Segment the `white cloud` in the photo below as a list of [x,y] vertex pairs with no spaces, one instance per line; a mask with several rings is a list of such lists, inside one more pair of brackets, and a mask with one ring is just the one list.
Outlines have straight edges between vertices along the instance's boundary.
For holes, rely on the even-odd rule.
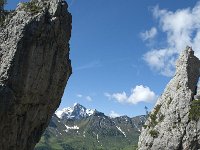
[[[152,69],[154,69],[158,71],[163,75],[168,76],[172,76],[174,72],[175,62],[177,56],[181,51],[185,49],[187,45],[192,46],[193,50],[194,50],[196,55],[200,58],[200,6],[200,2],[199,2],[192,8],[179,9],[173,12],[165,9],[160,9],[158,6],[154,7],[153,11],[153,15],[156,20],[158,20],[159,24],[158,27],[160,27],[160,31],[166,35],[166,39],[164,39],[166,41],[165,46],[165,47],[160,48],[156,48],[156,49],[152,47],[152,49],[144,55],[144,59]],[[156,41],[162,43],[163,41],[164,40],[160,41]]]
[[111,94],[107,93],[104,93],[104,96],[108,97],[110,99],[115,99],[119,102],[125,102],[123,101],[127,100],[128,97],[127,96],[125,92],[121,92],[123,93],[115,93]]
[[81,94],[77,94],[78,99],[79,98],[82,98],[84,96]]
[[127,96],[125,92],[121,92],[123,93],[116,93],[112,94],[112,98],[117,100],[119,102],[125,102],[123,101],[127,100]]
[[174,67],[175,61],[177,57],[175,56],[177,56],[175,52],[173,50],[169,49],[154,49],[150,51],[145,54],[143,58],[144,58],[144,60],[148,63],[151,68],[152,69],[160,72],[162,75],[167,76],[172,76],[174,73]]
[[124,92],[120,93],[112,93],[114,94],[104,93],[104,95],[110,99],[113,99],[120,103],[123,103],[136,104],[140,102],[153,102],[155,101],[157,97],[155,93],[152,91],[151,91],[149,87],[141,85],[137,85],[136,87],[131,90],[131,92],[130,96],[126,96],[128,95]]
[[92,101],[92,98],[90,96],[86,96],[86,100],[88,101]]
[[121,115],[113,111],[111,111],[109,115],[111,118],[115,118],[121,116]]
[[156,35],[157,33],[157,29],[154,27],[151,28],[151,29],[144,32],[140,33],[141,38],[145,41],[151,39],[153,39]]
[[102,67],[102,65],[100,61],[93,61],[91,62],[87,63],[89,64],[85,64],[74,69],[74,70],[78,70],[76,71],[81,70],[90,69],[100,67]]
[[141,85],[138,85],[140,86],[136,86],[133,90],[132,88],[131,94],[127,100],[129,103],[136,104],[140,102],[151,102],[155,101],[157,97],[155,93],[152,91],[151,91],[149,87]]

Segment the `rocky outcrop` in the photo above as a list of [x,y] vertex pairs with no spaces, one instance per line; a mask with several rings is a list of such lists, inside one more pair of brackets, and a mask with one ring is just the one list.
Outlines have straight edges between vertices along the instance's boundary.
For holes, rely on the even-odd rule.
[[16,10],[10,13],[7,17],[4,23],[0,28],[0,120],[0,150],[31,150],[39,140],[43,132],[47,126],[54,112],[59,105],[68,79],[71,74],[71,65],[69,57],[69,43],[71,32],[71,16],[67,9],[67,2],[60,0],[32,0],[31,2],[19,4]]
[[[197,84],[200,74],[200,60],[194,55],[194,51],[188,46],[181,54],[176,64],[176,72],[174,77],[169,83],[163,93],[158,100],[153,110],[150,114],[142,130],[138,145],[138,150],[196,150],[200,149],[200,121],[199,119],[200,115],[200,111],[198,103],[198,100],[194,100],[194,96],[196,93],[196,88]],[[193,103],[195,105],[193,108]]]

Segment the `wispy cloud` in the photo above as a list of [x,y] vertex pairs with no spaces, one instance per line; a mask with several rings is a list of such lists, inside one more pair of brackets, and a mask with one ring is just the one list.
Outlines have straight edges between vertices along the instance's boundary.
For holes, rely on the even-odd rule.
[[141,37],[144,41],[152,39],[157,35],[157,29],[154,27],[153,27],[149,30],[144,31],[146,32],[141,32],[140,35]]
[[85,96],[81,94],[78,94],[75,96],[81,99],[86,100],[90,102],[93,101],[92,97],[88,95],[86,96]]
[[121,116],[121,115],[112,110],[109,115],[111,118],[115,118]]
[[100,61],[93,61],[87,64],[85,64],[74,69],[75,70],[82,70],[95,68],[103,66],[102,65]]
[[92,101],[92,98],[90,96],[86,96],[86,100],[88,101]]
[[140,76],[141,70],[144,70],[142,69],[143,67],[142,66],[137,64],[138,65],[134,64],[131,64],[131,66],[135,71],[137,76]]
[[157,98],[158,96],[152,91],[151,90],[149,87],[141,85],[137,85],[136,87],[131,90],[131,94],[129,96],[125,93],[127,92],[115,93],[111,93],[113,94],[108,93],[104,93],[104,97],[105,95],[109,100],[113,99],[118,102],[121,103],[138,104],[136,103],[143,102],[154,102]]
[[121,92],[123,93],[112,93],[114,94],[104,93],[104,95],[110,99],[114,99],[121,103],[122,103],[127,100],[127,96],[125,92]]
[[[200,38],[200,2],[199,2],[192,8],[179,9],[173,12],[166,9],[160,9],[159,6],[154,7],[152,11],[154,18],[160,23],[156,26],[160,27],[160,32],[165,34],[166,36],[166,46],[161,48],[156,48],[152,47],[152,49],[145,54],[143,58],[152,69],[159,71],[162,75],[167,76],[172,76],[174,73],[175,61],[179,53],[186,48],[187,45],[192,46],[195,51],[195,53],[200,59],[200,42],[199,44]],[[162,41],[157,41],[158,43]]]
[[171,76],[174,74],[174,66],[177,56],[173,49],[167,48],[169,49],[153,49],[145,54],[143,57],[143,58],[153,70],[159,71],[162,75],[170,77]]
[[76,95],[78,98],[82,98],[84,96],[82,94],[78,94]]

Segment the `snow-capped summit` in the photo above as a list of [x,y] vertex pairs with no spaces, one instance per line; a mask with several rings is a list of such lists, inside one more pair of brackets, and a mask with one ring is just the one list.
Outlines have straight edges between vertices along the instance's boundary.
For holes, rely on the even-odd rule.
[[58,118],[62,118],[62,116],[68,114],[69,116],[72,112],[74,110],[70,107],[66,107],[68,108],[65,108],[61,110],[58,110],[54,113],[56,114]]
[[54,113],[59,117],[57,118],[64,119],[80,119],[93,115],[96,110],[94,109],[87,109],[83,106],[78,103],[75,103],[73,107],[71,107],[65,108],[61,110],[58,110]]

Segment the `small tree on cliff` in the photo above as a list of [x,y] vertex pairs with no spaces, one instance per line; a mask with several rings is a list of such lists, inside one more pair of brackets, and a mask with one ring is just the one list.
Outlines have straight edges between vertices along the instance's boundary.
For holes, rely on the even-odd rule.
[[149,114],[148,109],[148,107],[146,106],[144,107],[146,114],[146,118],[147,118]]
[[4,10],[4,6],[7,2],[7,0],[0,0],[0,12],[2,13]]
[[7,2],[7,0],[0,0],[0,23],[1,25],[5,17],[5,14],[4,7]]

